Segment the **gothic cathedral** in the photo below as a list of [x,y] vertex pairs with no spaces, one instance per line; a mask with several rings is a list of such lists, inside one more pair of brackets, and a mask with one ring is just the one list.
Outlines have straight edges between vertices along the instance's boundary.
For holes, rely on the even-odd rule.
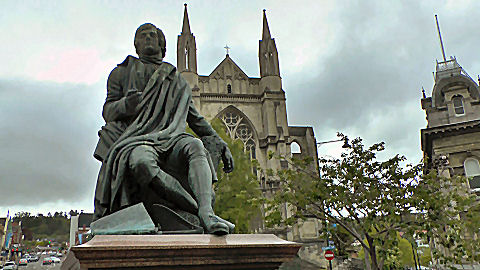
[[[234,139],[239,139],[243,142],[245,150],[249,152],[252,158],[257,159],[261,167],[265,169],[278,169],[287,167],[288,163],[284,160],[268,159],[269,151],[288,157],[292,156],[291,144],[296,143],[300,148],[300,153],[294,153],[295,157],[311,156],[317,165],[317,151],[313,128],[308,126],[289,126],[287,119],[285,92],[282,88],[282,80],[280,73],[277,48],[274,40],[271,36],[265,12],[263,14],[263,31],[262,38],[259,42],[259,54],[260,78],[248,77],[227,53],[225,59],[208,75],[198,75],[197,70],[197,51],[194,34],[191,33],[187,9],[185,4],[182,32],[178,37],[177,46],[177,67],[192,88],[194,102],[199,112],[209,120],[216,118],[221,119],[227,128],[227,133]],[[271,180],[259,170],[257,174],[262,190],[266,196],[277,189],[279,184]]]

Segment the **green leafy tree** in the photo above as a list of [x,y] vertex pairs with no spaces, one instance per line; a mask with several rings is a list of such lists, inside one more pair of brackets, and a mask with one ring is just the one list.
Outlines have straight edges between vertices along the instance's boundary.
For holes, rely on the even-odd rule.
[[[271,201],[268,209],[267,224],[274,225],[282,224],[290,225],[307,216],[312,216],[329,223],[337,224],[360,243],[365,255],[366,269],[398,268],[406,258],[402,259],[402,242],[398,237],[399,230],[410,236],[435,238],[444,233],[438,243],[447,248],[458,247],[462,250],[451,254],[433,253],[446,258],[443,262],[455,262],[465,254],[461,234],[464,227],[456,217],[471,202],[469,195],[461,192],[462,186],[458,179],[442,179],[433,174],[422,176],[423,165],[405,165],[406,160],[403,156],[397,155],[384,161],[377,160],[377,154],[385,149],[384,143],[377,143],[365,149],[361,137],[350,141],[348,137],[342,134],[337,135],[343,140],[345,149],[340,158],[319,158],[321,177],[309,169],[310,160],[290,160],[291,168],[277,172],[275,175],[281,183],[282,191],[277,193]],[[289,204],[292,215],[285,219],[280,218],[278,205]]]
[[[251,160],[249,155],[244,151],[243,142],[239,140],[233,140],[226,132],[226,128],[220,119],[215,118],[210,123],[219,136],[226,142],[234,158],[234,171],[228,174],[223,172],[221,163],[217,170],[217,175],[218,181],[214,187],[216,196],[214,208],[216,214],[223,218],[232,222],[236,225],[235,230],[238,233],[252,233],[255,227],[255,221],[260,221],[262,217],[260,208],[263,201],[262,195],[257,178],[253,173],[253,168],[258,165],[256,160]],[[186,132],[197,136],[188,126]]]
[[465,248],[467,256],[470,258],[471,263],[478,262],[480,261],[480,253],[478,252],[480,249],[480,206],[477,200],[475,205],[468,207],[468,211],[466,211],[461,215],[461,219],[464,221],[464,228],[465,232],[463,233],[467,235],[466,239],[469,241],[466,241]]
[[356,241],[355,240],[344,228],[339,226],[335,226],[334,228],[330,228],[328,232],[326,233],[330,233],[332,237],[331,237],[334,242],[336,251],[335,256],[338,257],[347,257],[351,251],[356,251],[352,248],[352,244]]
[[[384,266],[385,269],[404,269],[404,267],[414,267],[415,263],[413,256],[413,251],[412,244],[406,239],[401,237],[397,231],[397,239],[395,240],[396,244],[391,247],[392,250],[390,251],[389,256],[385,259]],[[359,257],[364,257],[365,254],[363,249],[358,253]],[[363,241],[368,244],[365,240]]]
[[67,241],[69,236],[70,225],[70,221],[67,217],[63,212],[57,212],[53,215],[50,213],[49,215],[45,216],[41,214],[34,216],[27,212],[17,212],[14,217],[14,221],[22,221],[22,228],[27,228],[33,232],[33,237],[36,239],[41,239],[45,238],[54,240],[59,241]]
[[407,266],[413,267],[415,264],[413,254],[413,249],[412,245],[407,239],[403,238],[398,234],[398,246],[400,253],[398,259],[399,257],[400,267]]
[[432,261],[431,253],[431,249],[429,247],[425,247],[423,248],[419,248],[417,249],[417,253],[419,257],[419,264],[422,266],[429,266]]
[[262,196],[257,177],[253,173],[253,167],[257,165],[257,162],[251,160],[249,154],[244,151],[243,141],[238,140],[234,140],[226,134],[224,124],[218,119],[214,119],[211,124],[219,135],[228,145],[232,153],[234,160],[234,171],[228,174],[224,173],[220,165],[217,171],[217,175],[219,180],[215,186],[216,199],[215,204],[215,212],[220,216],[235,223],[237,233],[252,233],[255,220],[261,219],[261,214],[260,207],[262,203]]
[[414,204],[421,210],[418,221],[422,223],[417,228],[417,235],[429,241],[431,249],[432,258],[436,263],[448,266],[454,264],[461,264],[480,260],[477,253],[480,248],[480,243],[478,238],[480,219],[479,211],[480,209],[476,195],[469,193],[466,186],[466,178],[461,176],[456,176],[449,178],[442,177],[437,175],[435,170],[423,177],[416,190]]

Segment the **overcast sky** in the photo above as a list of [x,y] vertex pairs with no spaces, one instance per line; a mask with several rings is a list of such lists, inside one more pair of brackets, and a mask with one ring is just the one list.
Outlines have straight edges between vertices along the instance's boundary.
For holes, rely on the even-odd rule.
[[[366,145],[385,140],[387,149],[386,156],[403,153],[411,163],[419,162],[422,156],[420,146],[420,129],[426,127],[425,114],[420,105],[422,85],[430,96],[436,59],[442,58],[434,17],[438,13],[447,56],[456,56],[460,65],[475,79],[480,72],[480,1],[457,0],[407,1],[271,1],[187,1],[191,28],[197,43],[198,74],[207,75],[225,58],[224,45],[231,47],[230,56],[249,77],[259,77],[258,42],[261,38],[262,10],[266,9],[271,33],[277,44],[283,87],[287,96],[288,121],[290,125],[312,125],[318,142],[336,139],[336,132],[340,131],[351,137],[363,137]],[[5,216],[7,212],[28,211],[32,213],[77,210],[93,211],[93,195],[99,164],[92,156],[98,138],[97,131],[103,124],[101,110],[106,94],[105,86],[108,73],[129,54],[134,54],[133,38],[136,27],[145,22],[150,22],[163,29],[167,40],[167,61],[176,64],[176,39],[181,30],[184,5],[181,1],[3,1],[0,19],[0,58],[0,216]],[[319,146],[319,155],[337,155],[340,145],[333,144]]]

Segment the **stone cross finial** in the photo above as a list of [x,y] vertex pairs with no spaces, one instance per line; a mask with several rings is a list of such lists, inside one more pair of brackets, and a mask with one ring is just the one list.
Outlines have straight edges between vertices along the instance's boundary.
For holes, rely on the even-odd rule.
[[224,48],[226,49],[226,54],[229,55],[229,49],[231,49],[230,46],[229,48],[227,44]]

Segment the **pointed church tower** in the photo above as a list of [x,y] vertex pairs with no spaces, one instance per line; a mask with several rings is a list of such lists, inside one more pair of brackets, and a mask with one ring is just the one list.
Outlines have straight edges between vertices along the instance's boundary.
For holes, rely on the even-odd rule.
[[264,8],[263,13],[263,27],[262,40],[259,41],[259,53],[260,75],[261,77],[272,76],[280,76],[278,57],[278,54],[276,46],[275,41],[271,36],[267,20],[266,14],[266,10]]
[[[266,16],[266,11],[263,9],[263,19],[262,40],[259,41],[259,55],[260,75],[259,90],[262,94],[262,108],[261,113],[263,129],[259,133],[259,142],[260,148],[266,154],[270,152],[278,153],[282,155],[288,156],[290,152],[289,147],[290,146],[289,131],[286,110],[285,93],[282,88],[282,83],[280,75],[277,48],[274,40],[271,36]],[[266,160],[266,168],[284,168],[285,164],[278,160]]]
[[178,37],[177,44],[177,68],[182,74],[189,83],[192,88],[195,88],[198,84],[197,64],[196,49],[196,44],[194,35],[191,33],[188,15],[187,10],[187,4],[185,4],[182,32]]
[[262,40],[259,41],[259,55],[260,75],[261,79],[260,83],[260,87],[262,91],[268,90],[273,91],[283,91],[282,88],[280,73],[279,69],[278,54],[276,46],[275,41],[271,36],[266,16],[266,11],[264,8],[263,13],[263,21]]

